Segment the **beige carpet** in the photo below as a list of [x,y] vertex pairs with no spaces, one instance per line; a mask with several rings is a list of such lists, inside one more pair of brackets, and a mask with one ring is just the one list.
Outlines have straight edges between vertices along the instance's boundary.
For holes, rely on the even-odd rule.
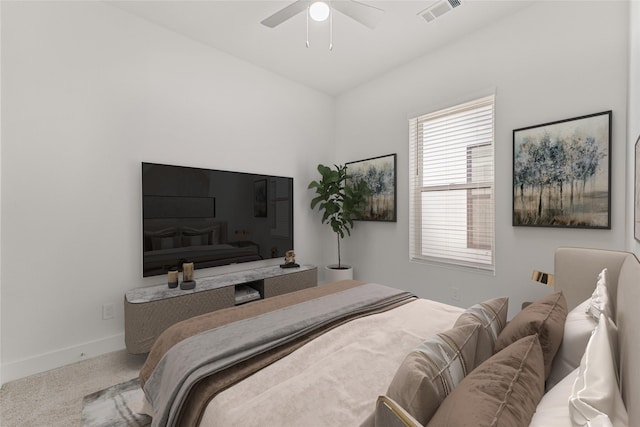
[[133,356],[123,350],[101,356],[4,384],[0,392],[0,427],[81,427],[82,402],[84,396],[129,380],[137,376],[146,356]]

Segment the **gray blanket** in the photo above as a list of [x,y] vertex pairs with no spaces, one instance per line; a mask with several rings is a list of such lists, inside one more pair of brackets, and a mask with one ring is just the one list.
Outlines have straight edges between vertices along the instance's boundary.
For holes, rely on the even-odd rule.
[[360,286],[313,300],[293,305],[252,318],[232,323],[204,332],[180,342],[170,349],[160,361],[144,386],[145,393],[153,408],[153,417],[152,426],[175,426],[181,409],[189,392],[201,379],[237,364],[317,330],[341,318],[364,312],[371,311],[415,297],[409,293],[377,284],[365,284]]

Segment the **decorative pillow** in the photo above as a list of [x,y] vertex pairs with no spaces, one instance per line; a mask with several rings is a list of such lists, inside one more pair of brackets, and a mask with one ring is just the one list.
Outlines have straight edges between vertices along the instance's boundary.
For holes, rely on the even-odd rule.
[[498,336],[505,326],[508,312],[508,297],[498,297],[472,306],[462,313],[455,323],[454,327],[470,324],[481,324],[482,326],[478,339],[478,345],[476,351],[476,359],[473,365],[477,366],[483,362],[494,354],[495,344]]
[[573,385],[578,375],[578,369],[576,368],[562,379],[559,383],[545,393],[538,405],[531,421],[529,427],[572,427],[569,411],[568,401],[572,391]]
[[605,267],[599,275],[595,289],[591,297],[587,312],[597,323],[602,312],[610,319],[614,320],[612,307],[611,305],[607,282],[607,270]]
[[423,426],[406,411],[394,401],[386,396],[380,396],[377,400],[376,404],[375,419],[375,426],[380,427],[421,427]]
[[587,345],[585,353],[581,361],[577,378],[574,383],[571,395],[569,399],[569,410],[573,426],[583,426],[587,424],[594,426],[606,425],[608,421],[615,426],[628,426],[628,418],[621,395],[617,378],[617,332],[616,327],[612,320],[601,314],[596,328]]
[[546,383],[546,388],[548,391],[579,366],[583,355],[590,337],[597,324],[597,322],[586,312],[592,300],[587,299],[568,313],[564,326],[563,338],[560,346],[553,360],[551,372]]
[[474,367],[475,355],[480,324],[476,323],[453,328],[439,334],[423,343],[408,354],[396,373],[387,391],[387,396],[396,402],[422,424],[426,424],[435,412],[442,401]]
[[209,245],[210,239],[210,234],[200,234],[202,235],[186,236],[182,236],[182,247]]
[[451,427],[474,426],[513,427],[528,426],[536,407],[544,392],[544,361],[541,346],[537,335],[532,335],[521,339],[494,355],[469,374],[443,402],[426,427]]
[[561,292],[556,292],[540,299],[527,306],[510,321],[500,334],[496,342],[495,352],[500,351],[523,337],[534,334],[538,335],[544,356],[545,374],[545,379],[550,375],[553,359],[562,341],[565,321],[567,316],[567,307],[565,299]]
[[185,246],[208,245],[219,244],[220,224],[215,225],[203,228],[198,228],[184,227],[182,230],[182,245]]
[[174,227],[170,227],[165,229],[153,231],[148,230],[144,231],[145,250],[153,250],[170,249],[176,247],[177,229]]

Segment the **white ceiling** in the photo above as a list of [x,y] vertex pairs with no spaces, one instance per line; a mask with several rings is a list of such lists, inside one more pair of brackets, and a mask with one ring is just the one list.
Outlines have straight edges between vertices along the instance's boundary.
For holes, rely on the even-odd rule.
[[267,28],[259,22],[293,1],[260,0],[256,1],[238,0],[231,1],[209,0],[190,1],[184,0],[147,0],[109,1],[110,4],[135,15],[305,85],[334,96],[349,90],[391,69],[445,45],[521,10],[530,5],[533,1],[513,0],[488,1],[484,0],[464,0],[461,6],[451,10],[429,24],[417,14],[432,4],[435,0],[386,1],[372,0],[363,2],[385,10],[377,29],[371,30],[339,12],[333,15],[333,50],[329,51],[329,24],[310,21],[309,39],[310,47],[306,47],[306,18],[304,12],[273,28]]

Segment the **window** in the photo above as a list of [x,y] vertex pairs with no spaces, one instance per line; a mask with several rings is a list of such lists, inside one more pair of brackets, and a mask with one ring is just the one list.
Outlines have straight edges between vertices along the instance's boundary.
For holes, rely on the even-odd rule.
[[422,260],[442,262],[490,270],[494,270],[494,137],[494,95],[410,119],[410,256],[412,260]]

